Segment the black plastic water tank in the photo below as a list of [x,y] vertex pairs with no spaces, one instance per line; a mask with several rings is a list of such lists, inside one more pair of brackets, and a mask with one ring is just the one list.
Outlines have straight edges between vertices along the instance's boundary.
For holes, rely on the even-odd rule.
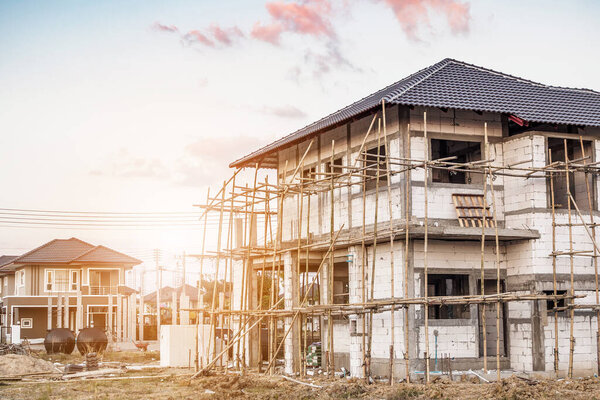
[[73,352],[75,345],[75,336],[73,332],[66,328],[56,328],[49,331],[46,335],[44,342],[45,349],[48,354],[59,353],[70,354]]
[[100,353],[104,351],[107,347],[108,341],[107,335],[103,331],[98,328],[83,328],[79,333],[77,340],[77,348],[79,352],[83,355],[92,352]]

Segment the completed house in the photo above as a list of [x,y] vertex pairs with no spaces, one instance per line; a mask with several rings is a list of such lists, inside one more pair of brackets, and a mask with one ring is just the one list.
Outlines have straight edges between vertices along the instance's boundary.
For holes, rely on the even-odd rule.
[[21,339],[37,339],[44,338],[48,330],[58,327],[65,327],[77,332],[84,327],[94,326],[104,329],[119,339],[134,336],[135,322],[135,291],[125,286],[125,272],[142,261],[104,246],[96,246],[75,238],[53,240],[20,256],[0,256],[1,317],[1,331],[2,341],[17,342]]

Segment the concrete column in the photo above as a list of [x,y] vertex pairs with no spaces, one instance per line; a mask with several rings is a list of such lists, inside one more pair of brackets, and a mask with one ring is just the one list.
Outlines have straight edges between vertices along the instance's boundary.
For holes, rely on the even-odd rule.
[[70,296],[66,295],[63,298],[64,302],[63,317],[63,327],[67,328],[71,328],[69,326],[70,321],[69,320],[69,297]]
[[48,330],[52,330],[53,328],[52,309],[53,302],[52,297],[49,296],[48,299],[47,319],[47,328]]
[[136,319],[136,297],[135,292],[129,296],[128,302],[129,308],[129,322],[128,339],[135,340],[136,336],[136,326],[137,328]]
[[116,331],[116,337],[117,341],[121,341],[122,339],[122,327],[123,329],[122,318],[123,311],[122,304],[122,295],[117,293],[116,298]]
[[[363,335],[362,324],[362,316],[356,315],[349,315],[350,359],[350,374],[354,377],[364,377],[362,350]],[[365,283],[362,276],[362,254],[360,246],[353,246],[348,249],[349,259],[348,267],[349,277],[349,303],[362,303],[362,290]]]
[[138,315],[139,333],[138,340],[143,342],[144,338],[144,300],[143,293],[144,292],[140,291],[140,297]]
[[[325,261],[322,266],[321,271],[319,275],[319,288],[320,304],[329,304],[329,289],[328,285],[329,279],[329,262]],[[328,351],[328,323],[327,318],[328,317],[324,316],[319,320],[323,322],[320,328],[321,335],[322,355],[322,366],[326,368],[326,351]]]
[[[286,252],[283,257],[284,269],[284,303],[285,309],[291,309],[299,305],[298,280],[296,268],[297,260],[292,256],[291,252]],[[299,355],[298,340],[300,333],[300,321],[298,317],[285,340],[285,348],[284,352],[285,358],[285,374],[293,374],[299,370],[300,362]],[[285,331],[287,332],[292,324],[292,317],[285,317]]]
[[78,290],[77,294],[77,298],[76,323],[77,324],[76,329],[76,334],[79,330],[83,329],[83,314],[82,295],[81,290]]
[[58,329],[63,327],[63,303],[62,294],[59,293],[57,299],[57,325]]
[[111,342],[113,337],[113,329],[112,331],[113,323],[113,312],[112,314],[113,308],[113,298],[112,294],[108,294],[108,312],[107,319],[109,338],[109,342]]

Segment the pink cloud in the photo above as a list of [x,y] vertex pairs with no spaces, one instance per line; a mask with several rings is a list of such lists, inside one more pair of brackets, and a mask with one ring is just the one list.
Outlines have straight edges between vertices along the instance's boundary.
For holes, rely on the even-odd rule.
[[409,39],[419,41],[418,33],[420,25],[425,24],[429,24],[428,11],[432,11],[440,13],[445,17],[453,34],[465,33],[469,31],[470,15],[470,5],[457,0],[382,0],[387,6],[391,8],[405,33]]
[[173,25],[165,25],[158,22],[155,22],[152,26],[153,29],[159,31],[174,33],[179,31],[177,27]]
[[267,9],[272,19],[272,22],[264,25],[258,22],[254,26],[250,36],[256,39],[266,41],[273,44],[278,44],[280,36],[283,32],[290,32],[318,37],[325,36],[331,38],[335,38],[335,32],[329,20],[332,10],[329,0],[307,0],[300,2],[290,2],[276,1],[265,4]]
[[213,40],[209,39],[206,35],[197,30],[192,30],[183,36],[183,39],[190,43],[192,43],[196,42],[209,47],[214,47],[214,43]]
[[256,22],[251,32],[251,36],[256,39],[268,42],[275,45],[279,44],[279,40],[280,36],[283,31],[283,27],[279,24],[261,25],[260,22]]
[[229,46],[233,44],[233,40],[238,37],[244,37],[243,32],[236,26],[229,28],[222,28],[215,24],[214,24],[209,27],[210,32],[216,41],[220,42],[221,44]]

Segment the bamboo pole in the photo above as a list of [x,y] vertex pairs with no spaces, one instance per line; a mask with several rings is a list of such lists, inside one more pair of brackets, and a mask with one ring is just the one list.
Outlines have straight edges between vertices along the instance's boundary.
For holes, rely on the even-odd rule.
[[[301,293],[301,282],[300,278],[301,274],[301,259],[302,245],[301,241],[302,231],[303,205],[303,193],[304,186],[302,178],[300,184],[300,192],[298,195],[298,221],[297,232],[298,236],[297,241],[297,251],[296,280],[298,297]],[[298,337],[293,339],[297,341],[298,350],[299,370],[300,376],[303,376],[303,364],[304,366],[302,343],[302,327],[303,317],[301,314],[300,319],[300,328]],[[304,171],[304,161],[302,161],[301,168],[301,177]]]
[[[550,184],[552,219],[552,258],[553,290],[553,294],[557,296],[557,285],[556,264],[557,260],[556,247],[556,228],[555,205],[554,180],[553,172],[550,170]],[[558,319],[557,300],[554,298],[554,366],[554,371],[558,376],[559,366],[559,360]],[[549,163],[552,164],[552,154],[551,149],[548,149],[548,155]]]
[[[496,293],[499,297],[501,290],[500,253],[499,234],[496,199],[491,168],[488,168],[488,173],[485,179],[489,179],[489,185],[491,193],[495,241],[496,263]],[[500,321],[501,303],[499,300],[496,304],[496,362],[497,382],[499,383],[501,379],[500,350],[500,338],[501,334],[500,329]],[[489,158],[489,154],[487,154],[485,158]],[[489,153],[489,146],[488,151]]]
[[[333,139],[331,145],[330,170],[331,174],[330,203],[330,246],[333,247],[334,233],[334,178],[335,168],[334,164],[335,142]],[[334,325],[331,313],[329,313],[328,318],[328,372],[330,377],[333,377],[335,372],[333,325]],[[333,249],[329,252],[328,287],[328,303],[333,304],[334,299],[333,290],[334,286],[333,282],[334,278],[334,271],[335,267],[334,262],[334,254]]]
[[[408,299],[408,282],[409,276],[408,269],[409,243],[410,209],[409,205],[412,204],[411,191],[410,192],[411,169],[407,167],[405,174],[405,241],[404,264],[404,297]],[[410,383],[410,366],[409,343],[409,318],[410,310],[409,306],[404,308],[405,330],[404,334],[405,346],[405,359],[406,381]],[[406,152],[409,157],[411,150],[410,143],[411,143],[410,136],[410,122],[407,128],[407,139],[406,143],[407,147]]]
[[[481,234],[481,240],[480,285],[480,289],[481,295],[485,295],[485,275],[484,271],[485,263],[485,230],[487,223],[487,179],[484,175],[483,184],[483,204],[481,225],[482,229]],[[487,341],[486,308],[484,304],[481,308],[483,351],[483,371],[486,375],[488,371],[487,364]],[[484,156],[486,160],[489,158],[488,152],[487,133],[487,121],[484,124]]]
[[[363,170],[362,183],[362,224],[361,247],[361,274],[362,280],[361,284],[362,296],[363,305],[366,302],[367,269],[365,268],[367,260],[365,241],[366,233],[366,181],[367,179],[366,170]],[[362,356],[363,376],[368,384],[369,380],[369,375],[366,354],[366,317],[364,312],[365,308],[363,306],[363,313],[361,318],[362,322],[362,330],[361,334],[362,338]],[[370,126],[372,126],[375,120],[374,118]],[[366,165],[366,160],[362,162]],[[369,130],[367,134],[371,131]]]
[[[217,285],[219,272],[220,256],[221,242],[223,219],[224,198],[226,189],[227,182],[224,182],[222,192],[221,190],[222,200],[220,206],[219,220],[217,242],[217,250],[218,252],[215,264],[215,270],[213,288],[211,307],[211,312],[214,312],[216,306]],[[211,347],[214,354],[216,351],[216,319],[214,313],[211,315],[210,336],[209,348],[209,355]]]
[[[429,164],[425,161],[424,166],[424,253],[423,257],[424,277],[424,292],[426,301],[428,297],[428,178],[428,172]],[[429,347],[429,338],[428,334],[429,330],[429,309],[428,305],[424,305],[424,322],[425,344],[425,355],[426,367],[425,376],[426,384],[428,384],[430,380],[430,370]],[[427,113],[425,110],[424,115],[424,161],[429,159],[429,150],[427,132]]]
[[[206,243],[206,228],[208,216],[208,213],[204,213],[204,226],[202,229],[202,251],[200,254],[200,282],[198,285],[198,298],[196,303],[198,307],[204,308],[204,294],[200,294],[200,289],[203,285],[203,281],[204,281],[202,272],[204,268],[204,247]],[[195,364],[196,370],[197,373],[200,367],[199,363],[200,353],[200,347],[198,341],[198,330],[201,324],[202,326],[202,347],[205,348],[206,344],[204,341],[204,312],[196,312],[196,360]],[[206,191],[206,202],[210,197],[210,186]],[[202,302],[202,307],[200,305]]]
[[[571,203],[570,177],[567,141],[565,138],[564,143],[565,161],[566,183],[566,189],[569,197],[567,203],[568,217],[569,245],[570,273],[570,288],[571,296],[574,296],[574,262],[572,230]],[[570,313],[570,341],[569,358],[568,377],[572,379],[573,371],[574,341],[574,308],[571,308]]]
[[[390,297],[395,297],[395,290],[394,283],[395,279],[394,260],[394,246],[393,211],[391,185],[391,176],[390,171],[389,158],[385,158],[386,165],[388,212],[390,234],[389,238],[390,242],[390,271],[391,275],[390,288],[391,293]],[[389,373],[390,375],[389,382],[392,386],[394,382],[394,356],[395,334],[395,308],[393,304],[390,313],[390,331],[391,335],[390,354],[390,360]],[[390,154],[388,146],[386,122],[385,101],[382,100],[383,137],[384,143],[385,154],[388,155]]]
[[[232,247],[233,249],[235,222],[234,214],[233,210],[234,206],[233,196],[229,203],[229,217],[228,240],[231,249]],[[230,266],[229,273],[229,305],[230,311],[233,306],[232,302],[233,298],[233,254],[229,254],[228,258]],[[228,341],[229,339],[229,333],[232,327],[233,321],[232,322],[233,316],[230,315],[227,321],[227,329]],[[229,370],[230,361],[228,352],[226,357],[228,361],[225,367],[225,373]],[[232,187],[235,188],[236,184],[236,177],[234,176],[232,180]],[[227,285],[227,273],[225,273],[224,278],[224,284]],[[226,287],[223,288],[226,290]]]
[[[374,223],[372,260],[370,282],[370,300],[374,300],[375,267],[376,261],[377,238],[378,211],[379,195],[380,173],[380,161],[377,157],[376,169],[375,190]],[[371,377],[372,342],[373,330],[373,311],[369,315],[369,329],[368,340],[367,365],[368,377]],[[381,139],[381,119],[378,120],[377,145],[377,154],[380,155]]]

